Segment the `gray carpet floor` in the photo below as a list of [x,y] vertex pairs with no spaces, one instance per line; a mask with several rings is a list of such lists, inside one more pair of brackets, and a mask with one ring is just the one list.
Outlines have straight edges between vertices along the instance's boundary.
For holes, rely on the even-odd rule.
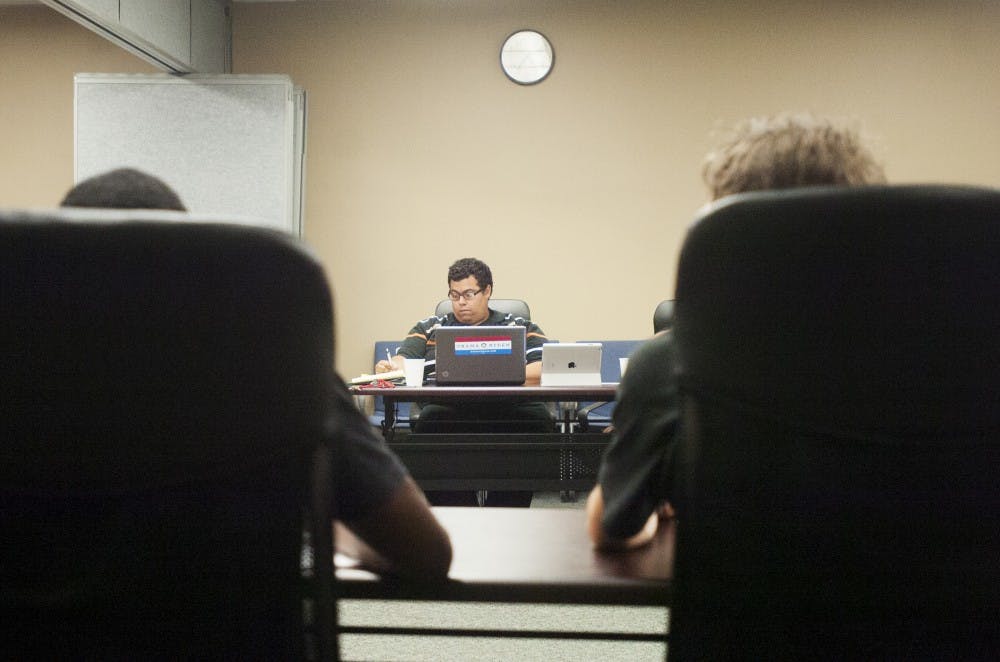
[[[561,605],[518,605],[478,603],[413,602],[344,600],[339,603],[339,621],[346,625],[424,626],[507,629],[647,632],[666,633],[668,617],[666,610],[653,607],[624,607]],[[561,660],[623,662],[664,661],[667,644],[658,642],[614,642],[472,637],[342,635],[340,641],[342,658],[346,660],[383,661],[431,661],[435,662],[472,661],[556,662]],[[583,494],[575,502],[563,503],[556,492],[535,494],[531,507],[562,507],[583,508]]]

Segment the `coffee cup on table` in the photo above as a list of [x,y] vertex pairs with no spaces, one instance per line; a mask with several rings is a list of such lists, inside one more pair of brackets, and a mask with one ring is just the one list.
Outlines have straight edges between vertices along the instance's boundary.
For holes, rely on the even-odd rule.
[[423,385],[425,359],[416,359],[406,358],[404,361],[404,367],[405,385],[409,387],[418,387]]

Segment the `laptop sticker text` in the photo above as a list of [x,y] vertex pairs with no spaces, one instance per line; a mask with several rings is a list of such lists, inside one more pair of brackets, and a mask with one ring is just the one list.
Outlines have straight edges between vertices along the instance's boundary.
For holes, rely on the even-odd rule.
[[456,355],[508,355],[512,353],[512,338],[508,336],[481,336],[479,337],[456,337],[455,340],[454,350]]

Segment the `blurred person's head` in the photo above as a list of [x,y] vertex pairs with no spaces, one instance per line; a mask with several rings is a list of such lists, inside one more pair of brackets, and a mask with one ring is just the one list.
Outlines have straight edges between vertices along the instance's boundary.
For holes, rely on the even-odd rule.
[[177,193],[163,181],[142,171],[130,168],[121,168],[88,178],[80,182],[69,191],[60,203],[61,207],[86,207],[140,209],[155,209],[187,211]]
[[778,115],[744,120],[736,126],[730,138],[709,154],[704,164],[702,174],[712,200],[733,194],[752,191],[827,185],[863,185],[884,183],[886,179],[882,167],[875,159],[856,129],[846,124],[808,114],[783,113]]

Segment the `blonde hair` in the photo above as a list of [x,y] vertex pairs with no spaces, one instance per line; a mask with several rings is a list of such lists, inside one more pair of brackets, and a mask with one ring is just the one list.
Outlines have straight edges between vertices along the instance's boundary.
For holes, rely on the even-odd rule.
[[822,185],[859,185],[885,183],[884,170],[866,146],[857,130],[845,124],[807,114],[784,114],[745,120],[734,129],[732,137],[707,156],[701,173],[713,200],[727,195],[750,191]]

